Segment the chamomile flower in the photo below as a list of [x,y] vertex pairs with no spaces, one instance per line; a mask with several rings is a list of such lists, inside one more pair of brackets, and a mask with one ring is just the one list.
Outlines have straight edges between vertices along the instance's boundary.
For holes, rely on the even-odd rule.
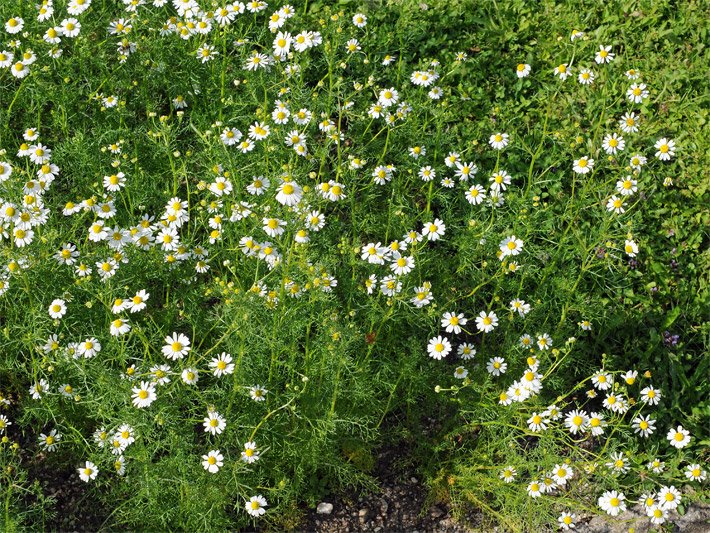
[[540,350],[549,350],[553,343],[553,341],[550,335],[546,333],[537,336],[537,345]]
[[[497,150],[501,150],[506,147],[509,143],[509,134],[505,133],[497,133],[492,135],[491,135],[489,139],[489,143],[491,147]],[[529,65],[527,65],[528,71],[529,74]],[[522,78],[523,76],[518,75]]]
[[507,368],[507,364],[503,357],[496,357],[489,359],[486,365],[486,369],[491,376],[497,377],[506,372]]
[[149,406],[156,400],[157,396],[155,390],[155,385],[151,382],[141,381],[139,386],[131,389],[133,393],[132,398],[133,405],[138,408],[144,408]]
[[199,375],[197,370],[191,367],[190,367],[183,370],[181,374],[181,378],[184,383],[188,385],[195,385],[199,379]]
[[690,443],[691,437],[690,432],[679,425],[675,428],[671,428],[667,435],[667,440],[669,441],[670,445],[678,449],[681,449],[685,447]]
[[625,141],[623,137],[615,133],[611,134],[607,134],[604,138],[602,142],[602,146],[605,152],[610,155],[614,155],[618,152],[624,150],[625,146]]
[[597,64],[603,64],[612,62],[614,60],[615,54],[611,52],[611,46],[600,45],[598,50],[595,55],[595,60]]
[[110,334],[113,336],[119,336],[123,335],[127,333],[131,330],[131,326],[128,320],[124,318],[116,318],[111,322],[110,329]]
[[252,400],[258,402],[262,402],[266,400],[266,394],[269,392],[265,388],[259,385],[254,385],[249,390],[249,394]]
[[641,390],[640,393],[642,401],[650,405],[657,405],[660,401],[662,397],[661,389],[655,389],[651,384]]
[[579,70],[578,78],[578,82],[583,85],[590,85],[594,82],[595,76],[593,71],[589,69],[583,68]]
[[66,304],[64,300],[60,299],[54,299],[50,305],[48,311],[51,318],[56,319],[61,319],[66,313]]
[[573,168],[574,172],[583,175],[589,173],[592,169],[594,165],[594,160],[586,156],[585,156],[573,161]]
[[627,458],[620,452],[612,452],[610,455],[610,461],[606,463],[606,467],[616,474],[622,474],[628,472],[629,468],[629,462]]
[[442,220],[437,218],[432,222],[423,224],[422,236],[423,235],[430,241],[435,241],[440,239],[444,235],[446,230],[446,226]]
[[657,497],[659,506],[668,511],[676,509],[680,505],[682,498],[680,491],[671,485],[672,486],[663,486],[658,492]]
[[642,83],[638,84],[632,84],[628,90],[626,94],[629,101],[633,103],[642,103],[644,99],[648,98],[650,92],[646,89],[646,85]]
[[658,458],[654,458],[654,459],[647,463],[646,467],[654,473],[658,474],[663,472],[665,468],[665,463]]
[[646,164],[647,158],[640,154],[636,154],[631,157],[629,161],[629,165],[633,169],[639,171],[641,170],[642,166]]
[[454,377],[457,379],[465,379],[468,375],[468,370],[464,368],[466,367],[460,366],[459,366],[455,368],[454,373]]
[[503,469],[499,475],[500,479],[504,480],[507,483],[511,483],[516,478],[517,472],[515,468],[511,466],[508,466]]
[[461,327],[467,325],[467,320],[462,313],[457,314],[448,312],[445,312],[441,320],[441,327],[445,329],[446,332],[451,333],[458,334],[462,331]]
[[538,432],[545,431],[550,420],[546,420],[541,414],[537,413],[533,413],[527,421],[528,427],[532,432]]
[[571,69],[568,65],[563,63],[558,66],[554,69],[554,75],[559,77],[563,81],[567,79],[571,74]]
[[62,437],[61,433],[58,433],[56,429],[52,429],[48,434],[41,433],[39,436],[39,444],[45,451],[52,452],[56,450]]
[[631,196],[637,192],[637,180],[633,179],[631,175],[628,175],[622,180],[617,181],[616,188],[617,192],[623,196]]
[[573,410],[568,413],[565,419],[565,425],[573,435],[584,431],[587,427],[589,422],[589,418],[586,412],[582,410]]
[[205,418],[203,423],[204,431],[209,433],[213,435],[221,434],[226,426],[226,420],[218,412],[210,410]]
[[625,212],[624,203],[624,197],[619,197],[613,194],[609,199],[606,204],[606,209],[610,212],[616,214],[622,214]]
[[484,188],[481,185],[475,184],[466,190],[465,197],[468,202],[473,205],[479,205],[483,202],[486,197],[486,193]]
[[445,357],[450,353],[451,349],[451,345],[447,338],[441,336],[437,336],[429,340],[428,344],[427,349],[429,356],[437,360],[439,360]]
[[219,450],[210,450],[207,455],[202,455],[202,464],[205,469],[210,473],[217,473],[223,465],[224,456],[220,452]]
[[81,480],[87,482],[94,480],[97,476],[99,471],[95,464],[89,461],[85,461],[85,465],[77,469]]
[[216,377],[220,377],[227,374],[232,374],[235,368],[235,364],[231,361],[233,360],[230,354],[223,352],[218,356],[214,358],[210,361],[209,366],[213,372]]
[[257,449],[256,443],[252,441],[244,443],[244,449],[241,453],[241,460],[247,464],[251,464],[257,461],[260,457],[260,453]]
[[522,79],[526,77],[530,74],[531,70],[531,66],[529,64],[521,63],[516,66],[516,73],[517,77]]
[[576,514],[565,511],[566,512],[562,512],[558,518],[558,522],[559,526],[562,530],[567,530],[574,529],[576,526],[575,522]]
[[261,495],[256,495],[247,500],[245,504],[245,509],[250,516],[259,517],[266,513],[265,507],[268,506],[267,500]]
[[707,478],[707,474],[705,470],[701,468],[700,464],[688,464],[684,473],[688,480],[693,481],[702,482]]
[[592,376],[592,382],[593,386],[599,390],[604,391],[608,390],[613,384],[613,376],[610,374],[603,371],[599,371]]
[[521,252],[524,245],[523,241],[514,235],[512,235],[504,239],[499,245],[500,255],[499,259],[502,260],[507,257],[512,256],[516,256]]
[[603,414],[595,412],[591,412],[589,416],[588,421],[587,427],[593,436],[600,436],[604,434],[604,429],[607,425]]
[[639,131],[638,122],[639,116],[634,112],[626,112],[619,120],[619,126],[624,133],[635,133]]
[[173,333],[172,335],[166,336],[164,340],[165,344],[162,348],[163,355],[169,359],[174,360],[181,359],[186,356],[191,349],[189,337],[181,333]]
[[598,500],[598,504],[600,508],[612,516],[616,516],[618,515],[626,510],[625,497],[623,493],[613,490],[604,492],[602,496]]
[[656,142],[654,146],[656,149],[655,157],[663,161],[667,161],[671,159],[675,154],[675,142],[664,137],[660,139]]
[[655,421],[648,416],[640,415],[632,420],[632,425],[634,432],[645,438],[649,436],[654,433],[655,429]]
[[479,332],[490,333],[498,324],[498,318],[495,312],[491,311],[489,312],[481,311],[475,320],[476,322],[476,326]]

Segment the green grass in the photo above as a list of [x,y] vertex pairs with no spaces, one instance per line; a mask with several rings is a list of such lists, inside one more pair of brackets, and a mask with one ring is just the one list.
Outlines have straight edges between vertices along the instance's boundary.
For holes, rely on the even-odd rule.
[[[52,59],[43,33],[67,17],[66,5],[56,5],[53,21],[38,22],[32,4],[0,4],[0,21],[20,16],[26,23],[20,35],[3,34],[2,49],[17,55],[31,48],[37,57],[25,79],[0,68],[0,159],[12,166],[12,175],[0,184],[0,205],[10,202],[33,221],[34,238],[24,247],[15,233],[23,224],[2,206],[0,318],[0,389],[8,422],[0,449],[4,529],[56,527],[54,504],[33,481],[39,477],[79,476],[78,468],[91,460],[100,473],[83,487],[87,501],[102,503],[94,527],[204,530],[297,527],[302,512],[329,494],[377,489],[372,467],[381,446],[409,447],[407,461],[427,477],[433,498],[451,502],[458,514],[471,505],[507,530],[526,531],[555,525],[562,511],[575,512],[579,523],[600,512],[597,499],[607,490],[622,491],[630,502],[663,486],[690,487],[672,518],[692,500],[708,500],[705,484],[685,479],[686,465],[708,461],[708,235],[707,32],[704,2],[539,3],[495,2],[297,3],[283,31],[319,31],[322,43],[266,70],[243,68],[253,51],[270,54],[274,38],[267,20],[281,5],[237,16],[232,24],[184,39],[159,32],[176,8],[145,3],[133,15],[109,2],[95,0],[79,18],[80,36],[61,40],[62,56]],[[167,204],[174,196],[187,203],[188,219],[176,229],[184,250],[128,244],[119,251],[87,237],[99,214],[90,207],[109,195],[116,211],[105,225],[139,233],[143,216],[158,236]],[[410,242],[401,256],[414,259],[413,271],[396,277],[402,292],[386,295],[378,282],[368,294],[367,277],[391,275],[392,253],[380,266],[361,258],[364,245],[400,241],[439,218],[447,227],[441,239]],[[30,198],[39,165],[16,155],[22,143],[42,142],[61,171],[42,193]],[[500,406],[499,397],[532,364],[539,364],[541,391],[524,401]],[[123,423],[133,427],[136,441],[124,449],[125,475],[114,473],[116,456],[92,437],[102,427],[110,438]],[[567,460],[576,476],[553,495],[530,498],[525,487]],[[470,204],[464,193],[476,183],[490,196],[490,176],[504,170],[512,177],[501,205]],[[563,417],[573,409],[605,414],[604,435],[570,434]],[[219,140],[224,128],[238,128],[245,138],[256,120],[269,126],[270,134],[247,153]],[[593,387],[590,378],[602,369],[615,379],[614,391],[629,400],[629,411],[614,413],[601,405],[606,393]],[[156,385],[157,400],[143,409],[132,405],[133,387],[154,379],[157,365],[168,365],[169,383]],[[73,242],[92,274],[85,277],[53,257],[64,244]],[[527,420],[555,402],[564,415],[542,433],[530,431]],[[625,213],[609,213],[607,203],[627,174],[639,189],[624,202]],[[381,91],[398,90],[391,123],[368,113]],[[182,359],[168,360],[161,350],[174,331],[189,337],[191,349]],[[444,159],[453,151],[479,169],[468,182],[460,181]],[[151,294],[142,311],[112,313],[116,298],[129,299],[140,289]],[[303,198],[295,207],[278,202],[276,192],[286,177],[301,186]],[[413,71],[436,71],[440,100],[410,81]],[[639,413],[654,418],[657,431],[645,440],[634,433],[631,422]],[[94,358],[73,357],[72,345],[94,337],[103,347]],[[427,345],[442,334],[454,347],[442,361],[428,357]],[[676,451],[665,436],[679,424],[692,434],[690,445]],[[217,378],[208,362],[222,353],[231,354],[234,372]],[[519,256],[498,259],[500,242],[513,235],[524,242]],[[202,421],[213,408],[227,421],[222,434],[205,433]],[[446,311],[467,317],[462,333],[446,332],[440,321]],[[604,152],[601,141],[610,133],[623,134],[626,148],[614,156]],[[244,503],[257,494],[267,498],[266,514],[255,519],[246,512]],[[667,162],[656,158],[654,144],[663,137],[675,141],[675,155]],[[618,119],[629,110],[640,114],[639,133],[622,133]],[[630,469],[619,476],[605,466],[613,451],[626,455]],[[477,331],[475,316],[495,311],[499,322],[490,334]],[[305,158],[283,141],[294,128],[307,138]],[[214,474],[202,467],[202,456],[219,449],[225,464]],[[632,83],[646,83],[649,98],[632,104],[625,94]],[[62,435],[56,451],[43,451],[39,436],[55,429]],[[651,384],[663,394],[659,406],[645,405],[640,390]],[[329,181],[344,185],[344,198],[333,201],[319,193]],[[108,25],[122,16],[133,25],[127,36],[110,35]],[[492,357],[504,357],[508,371],[497,378],[485,370]],[[261,457],[248,465],[240,455],[246,442],[255,441]],[[263,218],[286,221],[284,234],[268,237]],[[430,286],[433,302],[418,308],[412,301],[418,288]],[[115,258],[116,275],[102,281],[96,263]],[[615,59],[604,66],[593,61],[600,45],[611,46]],[[122,171],[127,185],[108,193],[102,181]],[[58,320],[47,313],[53,299],[64,299],[68,312]],[[262,196],[247,192],[256,175],[272,183]],[[478,351],[472,360],[459,360],[455,349],[466,341]],[[386,183],[377,185],[372,172],[386,164],[395,168]],[[109,330],[117,318],[129,319],[131,331],[116,337]],[[518,297],[532,306],[524,317],[510,311],[509,302]],[[291,111],[287,125],[272,117],[278,99]],[[488,139],[498,132],[510,135],[505,149],[493,150]],[[220,197],[213,191],[218,176],[229,180],[234,190]],[[563,83],[552,72],[561,63],[571,64],[574,73]],[[667,463],[663,474],[650,473],[645,465],[656,456]],[[575,173],[574,160],[594,158],[591,173]],[[579,67],[594,70],[593,85],[578,84]],[[308,229],[314,209],[325,217],[322,230]],[[517,469],[515,482],[505,483],[498,475],[508,465]],[[29,389],[42,379],[51,387],[36,400]],[[313,114],[309,125],[293,125],[300,108]],[[203,44],[218,54],[203,63],[195,55]],[[249,397],[255,384],[269,390],[263,403]],[[126,59],[115,52],[123,39],[136,47]],[[425,182],[418,175],[425,164],[436,170],[436,180]],[[649,158],[640,170],[628,166],[634,153]],[[282,259],[271,266],[262,251],[275,248]],[[180,375],[196,368],[200,379],[191,386]],[[539,349],[534,340],[547,333],[552,349]],[[366,27],[353,26],[354,13],[367,14]],[[529,77],[515,76],[520,63],[532,65]],[[250,202],[250,216],[238,217],[240,202]],[[624,250],[627,239],[639,246],[635,258]],[[25,129],[37,129],[39,140],[24,141]],[[627,384],[621,373],[638,371],[636,383]],[[349,54],[345,44],[355,37],[361,49]],[[244,254],[245,236],[261,245]],[[519,345],[522,334],[532,335],[532,348]],[[57,349],[43,349],[51,335],[57,335]],[[465,380],[453,377],[459,364],[469,373]],[[418,159],[408,153],[415,145],[427,149]],[[432,417],[439,428],[420,437]],[[64,216],[68,201],[83,208]],[[640,71],[640,80],[627,79],[628,69]],[[317,127],[328,119],[332,132]],[[573,29],[585,34],[572,42]]]

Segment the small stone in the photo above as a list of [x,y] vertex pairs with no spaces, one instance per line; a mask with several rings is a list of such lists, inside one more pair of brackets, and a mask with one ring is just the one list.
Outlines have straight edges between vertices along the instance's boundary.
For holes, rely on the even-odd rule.
[[430,510],[430,515],[434,518],[438,518],[442,516],[443,516],[444,512],[438,507],[437,506],[433,506]]
[[330,514],[333,510],[333,504],[324,502],[318,504],[316,511],[319,514]]
[[418,479],[415,477],[411,477],[410,480],[411,483],[416,484],[418,483]]
[[369,510],[365,508],[362,508],[358,513],[359,522],[364,523],[367,521],[368,513],[369,515]]

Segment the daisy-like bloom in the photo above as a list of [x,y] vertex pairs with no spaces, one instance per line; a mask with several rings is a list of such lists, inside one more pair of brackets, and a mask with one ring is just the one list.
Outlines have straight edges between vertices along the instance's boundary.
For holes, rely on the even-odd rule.
[[668,510],[664,508],[655,505],[646,509],[646,513],[650,520],[652,524],[657,525],[663,524],[668,518]]
[[613,490],[611,491],[606,491],[598,500],[598,504],[600,508],[612,516],[616,516],[625,511],[626,510],[625,497],[623,493]]
[[585,34],[585,32],[575,29],[571,32],[570,38],[571,42],[573,42],[578,39],[582,38]]
[[[399,95],[398,91],[392,88],[381,90],[378,97],[378,103],[384,107],[387,108],[395,104],[399,101]],[[420,155],[425,155],[424,153]]]
[[502,260],[509,256],[516,256],[521,252],[524,245],[523,241],[519,239],[514,235],[505,238],[499,245],[500,253],[499,259]]
[[425,166],[420,168],[418,174],[422,181],[427,182],[432,181],[436,176],[436,171],[430,166]]
[[111,322],[110,329],[110,334],[113,336],[119,336],[123,335],[127,333],[131,330],[131,326],[128,320],[124,318],[116,318]]
[[578,83],[585,85],[591,85],[595,78],[594,72],[589,69],[584,68],[580,70],[578,76]]
[[634,112],[627,112],[620,118],[619,123],[620,127],[624,133],[634,133],[638,132],[638,115]]
[[481,185],[475,184],[468,189],[465,194],[466,199],[470,204],[474,205],[478,205],[482,203],[486,197],[485,189]]
[[685,471],[685,476],[691,481],[695,481],[702,482],[707,478],[707,474],[705,470],[703,470],[699,464],[688,464]]
[[607,46],[599,45],[599,51],[597,51],[595,56],[595,60],[597,64],[602,64],[609,63],[614,60],[615,54],[611,52],[611,46]]
[[329,186],[328,190],[324,195],[326,199],[333,202],[345,199],[347,197],[345,194],[345,185],[332,180],[328,182]]
[[445,357],[450,353],[451,349],[451,345],[447,338],[442,336],[438,336],[429,340],[428,344],[427,349],[429,356],[437,360],[440,360]]
[[101,351],[101,344],[97,339],[92,337],[87,339],[83,342],[79,343],[77,347],[77,354],[86,358],[90,358],[94,356]]
[[587,427],[589,423],[589,418],[586,412],[582,410],[573,410],[567,414],[565,420],[565,424],[568,428],[571,433],[575,435],[579,432],[583,432]]
[[530,304],[527,303],[523,300],[519,299],[515,299],[510,302],[510,310],[513,312],[518,312],[519,316],[524,316],[530,312],[531,308]]
[[145,303],[151,295],[142,289],[136,293],[136,295],[126,301],[127,303],[127,307],[130,311],[132,313],[138,312],[144,309],[148,305]]
[[604,138],[602,144],[604,150],[607,154],[611,155],[615,155],[619,151],[623,151],[625,147],[625,141],[622,136],[615,133],[611,134],[607,134]]
[[682,497],[680,491],[671,485],[672,486],[663,486],[658,492],[657,497],[659,506],[668,511],[676,509],[680,505]]
[[542,414],[534,413],[527,421],[528,426],[530,431],[537,432],[545,431],[547,428],[547,424],[550,422],[544,418]]
[[134,428],[127,424],[122,424],[116,432],[115,437],[123,442],[127,446],[135,442],[135,432]]
[[641,399],[646,403],[650,405],[656,405],[661,401],[662,394],[660,389],[656,389],[650,385],[640,391]]
[[503,469],[499,475],[500,479],[504,480],[507,483],[511,483],[515,478],[517,474],[516,470],[513,466],[508,466]]
[[505,392],[500,393],[498,401],[499,405],[507,406],[512,404],[513,399],[508,395],[507,391]]
[[474,163],[470,162],[466,162],[462,163],[456,162],[456,169],[455,175],[458,177],[460,181],[465,182],[469,180],[473,176],[477,173],[478,167]]
[[14,242],[17,247],[23,247],[29,244],[33,241],[34,235],[34,231],[30,229],[24,229],[20,227],[15,227],[13,232]]
[[209,366],[213,372],[216,377],[220,377],[227,374],[233,374],[236,365],[232,363],[232,359],[231,355],[224,352],[222,352],[219,356],[214,358],[210,361]]
[[530,74],[531,70],[531,66],[528,64],[521,63],[516,66],[516,74],[518,78],[524,78],[528,76]]
[[625,212],[624,203],[624,198],[615,196],[617,195],[612,195],[606,204],[606,209],[610,212],[617,214],[622,214]]
[[155,390],[155,385],[151,382],[141,381],[139,387],[132,388],[133,393],[132,398],[133,405],[138,408],[143,408],[147,407],[156,400],[157,396]]
[[42,395],[49,392],[49,386],[48,382],[44,379],[39,379],[41,380],[30,387],[29,392],[33,399],[41,399]]
[[560,64],[559,66],[554,69],[554,75],[559,77],[562,81],[566,80],[571,74],[571,70],[568,66],[567,64]]
[[555,465],[552,471],[552,478],[556,484],[562,487],[566,485],[568,480],[574,478],[574,471],[570,465],[564,464],[559,465]]
[[414,257],[410,256],[409,257],[399,256],[391,263],[390,268],[395,275],[405,275],[412,271],[415,265]]
[[89,461],[86,461],[83,467],[78,468],[79,475],[81,480],[87,482],[95,479],[99,471],[95,464]]
[[[424,307],[430,303],[433,299],[433,295],[431,294],[430,287],[425,284],[424,286],[416,287],[414,289],[415,296],[411,298],[410,302],[414,304],[418,308]],[[368,294],[372,294],[372,289],[368,286]],[[376,278],[371,282],[376,284]],[[370,278],[374,278],[373,274]]]
[[608,425],[604,418],[604,414],[593,412],[589,414],[588,424],[588,428],[593,436],[600,436],[604,434],[604,428]]
[[169,359],[174,360],[181,359],[186,356],[191,349],[190,345],[190,341],[188,337],[181,333],[174,333],[170,336],[166,336],[164,340],[165,344],[162,348],[163,355]]
[[618,180],[616,186],[616,190],[623,196],[631,196],[637,192],[637,181],[633,179],[631,175],[627,175],[623,180]]
[[248,135],[251,140],[257,141],[265,139],[270,133],[270,127],[265,123],[261,123],[257,121],[250,126]]
[[365,27],[367,23],[367,18],[364,14],[360,13],[358,13],[353,16],[352,21],[352,22],[356,27],[361,28]]
[[655,429],[655,421],[648,416],[640,415],[633,419],[632,424],[633,429],[634,427],[634,432],[639,434],[645,438],[649,436],[654,433]]
[[537,336],[537,345],[540,350],[549,350],[553,343],[553,341],[550,335],[546,333]]
[[667,435],[667,439],[672,446],[678,449],[682,449],[688,445],[691,439],[690,433],[685,429],[679,425],[675,428],[670,429]]
[[[489,143],[491,147],[497,150],[501,150],[506,147],[509,143],[509,134],[505,133],[497,133],[492,135],[491,135],[489,139]],[[528,67],[528,73],[529,71],[529,65]]]
[[224,457],[219,450],[210,450],[207,455],[202,455],[202,464],[205,469],[210,473],[214,473],[218,472],[223,465],[223,461]]
[[255,385],[250,388],[249,392],[251,399],[258,402],[262,402],[266,400],[266,395],[269,391],[259,385]]
[[204,420],[203,424],[205,432],[207,432],[213,435],[221,434],[226,426],[226,421],[217,411],[210,410]]
[[655,157],[663,161],[668,161],[674,156],[675,152],[675,142],[664,137],[660,139],[656,142],[654,146],[656,149]]
[[68,18],[61,21],[62,36],[63,35],[67,37],[73,38],[79,35],[81,29],[81,25],[76,18]]
[[423,146],[416,146],[408,148],[409,153],[414,159],[418,159],[418,158],[426,155],[426,148]]
[[245,504],[245,510],[252,516],[257,517],[261,516],[266,513],[265,507],[268,506],[267,500],[261,495],[256,495],[247,500]]
[[219,197],[223,196],[228,195],[232,192],[233,188],[232,183],[224,177],[221,176],[216,178],[215,182],[211,183],[209,187],[210,192]]
[[646,88],[646,84],[640,83],[642,84],[632,84],[628,90],[626,94],[628,99],[633,103],[642,103],[644,99],[648,98],[649,92]]
[[196,58],[202,62],[203,64],[209,61],[220,54],[216,51],[213,45],[205,44],[197,49],[196,54]]
[[48,434],[41,433],[39,436],[39,443],[42,448],[48,452],[52,452],[56,450],[61,439],[62,435],[58,433],[56,429],[52,429]]
[[0,434],[4,433],[9,425],[12,425],[12,421],[11,423],[8,418],[4,415],[0,415]]
[[658,505],[658,501],[656,493],[651,492],[647,492],[642,494],[639,498],[639,502],[644,508],[647,512],[651,508]]
[[56,319],[61,319],[66,313],[66,305],[64,300],[60,299],[54,299],[50,305],[48,311],[51,318]]
[[231,146],[237,144],[242,138],[242,132],[236,128],[224,128],[220,136],[222,143],[227,146]]
[[492,311],[488,313],[482,310],[476,318],[476,325],[479,332],[488,333],[492,331],[498,324],[498,318],[495,312]]
[[257,449],[256,443],[252,441],[244,443],[244,451],[241,452],[241,459],[248,464],[251,464],[255,462],[259,459],[260,453]]
[[640,154],[635,154],[630,158],[629,165],[635,170],[641,170],[642,166],[646,164],[647,158]]
[[568,530],[573,529],[577,526],[575,524],[576,514],[565,511],[566,512],[562,512],[558,518],[559,527],[563,530]]
[[196,384],[199,378],[198,371],[193,368],[187,368],[182,371],[181,378],[184,383],[188,385],[192,385]]
[[468,375],[468,370],[464,368],[466,367],[460,366],[459,366],[455,368],[454,373],[454,377],[457,379],[465,379]]
[[533,498],[539,498],[542,494],[542,485],[538,480],[534,480],[528,484],[527,489],[526,489],[529,496]]
[[543,412],[543,416],[551,420],[555,421],[561,418],[562,414],[558,407],[554,403],[553,405],[548,406],[546,410]]
[[493,357],[487,362],[486,369],[492,376],[497,377],[506,372],[507,368],[507,364],[503,357]]
[[443,221],[437,218],[433,222],[429,223],[425,223],[423,227],[422,234],[430,241],[435,241],[441,238],[445,233],[446,227]]
[[606,467],[616,473],[625,473],[629,470],[628,459],[620,452],[614,452],[610,454],[611,461],[606,463]]
[[638,372],[636,371],[628,371],[621,375],[621,378],[624,379],[624,380],[627,385],[633,385],[635,382],[638,376]]
[[153,382],[159,385],[163,385],[168,383],[171,381],[169,375],[171,368],[167,365],[156,365],[151,368],[150,372],[153,376]]
[[276,197],[276,200],[283,205],[289,206],[293,206],[299,203],[303,194],[301,187],[294,181],[285,181],[279,186]]
[[265,190],[269,188],[270,184],[270,180],[262,176],[254,176],[251,183],[247,186],[247,190],[250,194],[258,196],[264,194]]
[[603,371],[598,371],[592,378],[592,383],[596,389],[604,391],[609,389],[613,384],[613,376]]
[[467,324],[467,320],[462,312],[458,314],[447,312],[445,312],[441,320],[441,327],[445,328],[446,332],[451,333],[458,334],[462,331],[461,326],[465,326]]
[[613,412],[618,413],[623,413],[628,409],[628,405],[626,401],[622,395],[611,392],[606,397],[603,402],[603,406]]
[[646,465],[648,469],[657,474],[662,473],[665,467],[665,463],[657,458],[654,458],[653,460],[648,463]]
[[263,230],[271,237],[276,237],[281,235],[285,232],[285,228],[287,224],[284,220],[279,219],[275,218],[263,218]]
[[586,156],[585,156],[573,161],[573,169],[575,173],[581,174],[585,174],[589,173],[592,169],[594,165],[594,160]]
[[351,39],[346,42],[345,47],[347,52],[351,54],[361,50],[361,47],[357,39]]

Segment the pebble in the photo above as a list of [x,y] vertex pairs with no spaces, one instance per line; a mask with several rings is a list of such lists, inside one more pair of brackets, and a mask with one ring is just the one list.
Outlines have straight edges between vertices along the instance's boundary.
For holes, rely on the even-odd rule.
[[333,504],[325,502],[323,502],[318,504],[316,511],[319,514],[328,514],[332,513],[333,509]]

